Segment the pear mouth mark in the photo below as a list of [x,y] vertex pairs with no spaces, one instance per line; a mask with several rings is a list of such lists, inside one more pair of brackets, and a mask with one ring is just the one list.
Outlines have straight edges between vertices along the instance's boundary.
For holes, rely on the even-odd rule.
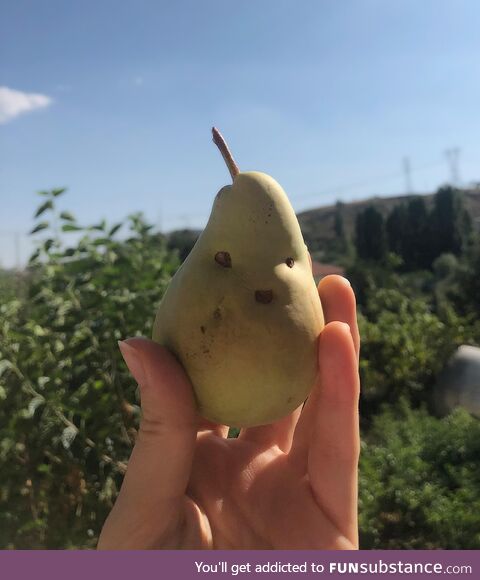
[[265,304],[272,302],[273,298],[273,291],[271,290],[256,290],[255,293],[255,300],[260,303]]
[[291,257],[287,257],[285,261],[286,265],[290,268],[294,268],[293,267],[295,263],[294,259]]
[[232,261],[229,252],[224,251],[220,251],[215,254],[214,258],[216,262],[220,265],[225,268],[231,268],[232,266]]

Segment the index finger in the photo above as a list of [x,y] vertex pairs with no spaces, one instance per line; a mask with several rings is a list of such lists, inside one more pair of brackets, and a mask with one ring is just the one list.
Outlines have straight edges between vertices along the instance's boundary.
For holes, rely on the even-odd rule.
[[357,320],[355,295],[349,281],[344,277],[337,275],[329,275],[322,279],[319,284],[318,289],[324,313],[325,320],[325,324],[335,321],[343,322],[348,324],[350,328],[356,354],[358,360],[360,347],[360,337]]

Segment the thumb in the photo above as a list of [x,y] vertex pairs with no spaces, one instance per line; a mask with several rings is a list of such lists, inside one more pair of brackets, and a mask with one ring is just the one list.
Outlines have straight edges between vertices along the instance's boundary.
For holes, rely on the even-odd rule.
[[149,340],[141,338],[134,338],[118,343],[126,363],[140,387],[142,416],[138,437],[130,458],[121,491],[105,526],[110,532],[103,531],[102,535],[119,535],[114,529],[120,530],[128,543],[142,543],[138,536],[135,541],[132,535],[152,534],[148,522],[153,522],[156,527],[161,526],[165,533],[178,524],[179,512],[190,474],[197,431],[197,416],[192,388],[186,373],[172,354],[165,348]]

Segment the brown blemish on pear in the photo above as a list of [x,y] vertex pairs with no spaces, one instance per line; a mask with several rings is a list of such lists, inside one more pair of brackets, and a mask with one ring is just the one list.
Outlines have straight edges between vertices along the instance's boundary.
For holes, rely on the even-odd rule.
[[269,304],[273,299],[273,294],[272,290],[256,290],[255,293],[255,300],[260,303],[265,304]]
[[231,268],[232,266],[232,261],[229,252],[224,251],[220,251],[216,253],[214,258],[217,263],[225,268]]

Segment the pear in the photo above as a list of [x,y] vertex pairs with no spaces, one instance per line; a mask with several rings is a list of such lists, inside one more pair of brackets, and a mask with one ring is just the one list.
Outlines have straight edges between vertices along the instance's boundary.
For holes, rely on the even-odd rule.
[[249,427],[271,423],[292,412],[306,399],[317,374],[317,339],[324,325],[322,308],[311,270],[311,262],[296,216],[283,189],[272,177],[260,172],[240,172],[219,132],[213,128],[214,139],[225,159],[232,175],[233,184],[223,187],[216,196],[208,223],[188,257],[172,279],[160,305],[154,326],[153,339],[172,351],[185,369],[192,383],[200,415],[216,423],[239,427]]

